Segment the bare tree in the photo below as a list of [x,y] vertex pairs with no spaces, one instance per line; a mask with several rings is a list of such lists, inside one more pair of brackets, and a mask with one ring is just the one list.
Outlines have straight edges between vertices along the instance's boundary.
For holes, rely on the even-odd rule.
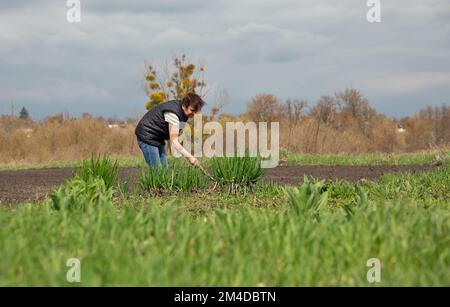
[[19,114],[20,114],[19,117],[20,119],[25,120],[29,120],[30,118],[28,110],[24,107],[22,107],[22,108]]
[[271,122],[278,121],[282,115],[283,109],[283,105],[274,95],[270,94],[257,94],[247,105],[247,109],[246,114],[252,121],[259,122]]
[[308,104],[306,100],[299,99],[295,99],[293,102],[291,99],[288,99],[285,104],[284,109],[284,113],[286,118],[289,122],[293,124],[297,124],[301,116],[303,111],[307,106]]
[[294,126],[298,125],[300,119],[303,111],[307,106],[307,100],[296,99],[293,101],[289,98],[284,105],[284,118],[286,119],[288,127],[288,132],[287,149],[291,151],[291,143],[293,135]]
[[211,108],[209,116],[209,120],[213,121],[214,120],[215,120],[219,113],[222,109],[229,101],[229,96],[227,91],[222,89],[223,90],[217,90],[212,94],[212,98],[211,99],[214,103]]
[[370,106],[368,99],[363,96],[358,90],[351,88],[353,89],[347,89],[342,92],[336,93],[335,96],[337,103],[344,121],[349,120],[353,120],[357,122],[358,127],[362,133],[366,136],[370,136],[371,131],[370,126],[370,120],[377,114],[375,110]]
[[316,123],[317,121],[314,137],[314,151],[317,152],[318,148],[318,138],[321,122],[325,124],[329,122],[336,113],[336,101],[334,97],[328,96],[322,96],[319,100],[317,104],[312,108],[311,113],[316,119]]
[[442,116],[441,121],[441,125],[440,129],[442,132],[442,141],[441,145],[450,145],[450,106],[445,105],[441,105],[441,112]]

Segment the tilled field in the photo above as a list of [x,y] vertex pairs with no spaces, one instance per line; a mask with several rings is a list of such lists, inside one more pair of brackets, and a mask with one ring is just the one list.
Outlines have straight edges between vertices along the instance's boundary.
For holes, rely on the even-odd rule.
[[[380,165],[374,166],[333,166],[295,165],[293,166],[280,166],[276,168],[267,170],[264,180],[268,182],[274,182],[289,185],[297,184],[303,180],[304,174],[318,179],[345,180],[354,182],[362,179],[371,180],[376,180],[385,173],[400,172],[410,172],[415,173],[433,170],[439,166],[433,165],[414,165],[384,166]],[[27,201],[37,201],[42,199],[56,187],[72,177],[75,170],[70,168],[48,168],[44,169],[38,169],[7,171],[0,171],[0,204],[5,203],[19,203]],[[120,180],[136,181],[138,176],[139,168],[121,168],[119,174]]]

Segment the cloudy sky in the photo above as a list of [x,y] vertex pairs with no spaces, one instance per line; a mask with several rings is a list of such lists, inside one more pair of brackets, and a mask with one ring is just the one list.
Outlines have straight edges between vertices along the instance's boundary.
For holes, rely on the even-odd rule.
[[16,111],[24,105],[35,120],[51,114],[65,112],[77,116],[84,112],[110,117],[122,117],[143,114],[146,98],[140,84],[143,77],[144,63],[170,59],[176,53],[185,52],[195,60],[204,62],[206,66],[205,81],[216,89],[225,89],[231,98],[224,111],[235,113],[243,112],[247,103],[256,93],[271,93],[283,100],[289,98],[304,98],[312,104],[320,97],[350,87],[358,88],[377,110],[392,116],[408,115],[427,105],[450,104],[450,0],[381,0],[381,23],[369,23],[366,18],[367,11],[366,0],[110,0],[81,0],[81,23],[68,23],[66,0],[0,0],[0,114],[10,113],[13,101]]

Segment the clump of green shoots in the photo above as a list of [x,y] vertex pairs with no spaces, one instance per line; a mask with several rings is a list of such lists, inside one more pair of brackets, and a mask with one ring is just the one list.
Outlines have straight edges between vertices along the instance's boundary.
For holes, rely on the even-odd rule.
[[84,210],[106,205],[112,203],[113,189],[107,187],[103,179],[91,177],[86,180],[76,176],[73,180],[68,181],[53,192],[50,196],[50,203],[52,208],[58,210],[68,210],[72,211],[77,210]]
[[141,187],[146,191],[154,192],[171,191],[169,192],[178,191],[195,191],[207,187],[209,183],[208,178],[199,170],[193,167],[188,166],[184,166],[179,163],[176,163],[168,169],[161,167],[149,167],[141,170],[139,178]]
[[105,184],[108,189],[112,188],[116,181],[118,177],[118,168],[119,166],[117,160],[113,161],[106,156],[96,158],[95,159],[93,155],[90,160],[86,160],[82,162],[81,169],[77,172],[77,176],[82,180],[87,181],[91,178],[102,178]]
[[290,204],[294,211],[299,216],[312,216],[318,219],[320,212],[327,206],[328,200],[328,192],[325,185],[324,180],[315,182],[311,181],[306,175],[303,182],[299,187],[289,188],[285,189]]
[[254,184],[255,184],[261,179],[264,174],[260,161],[257,157],[244,156],[242,157],[236,156],[234,157],[225,157],[215,158],[211,160],[212,172],[212,176],[219,185],[228,187],[230,192],[234,194],[240,191],[244,191],[251,190]]

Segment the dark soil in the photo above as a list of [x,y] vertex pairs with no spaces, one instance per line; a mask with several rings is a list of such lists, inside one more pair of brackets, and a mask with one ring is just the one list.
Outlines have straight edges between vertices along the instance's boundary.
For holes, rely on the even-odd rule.
[[[291,185],[300,183],[305,175],[311,176],[318,179],[343,180],[354,182],[364,179],[367,180],[376,180],[385,173],[400,172],[408,172],[415,173],[433,170],[439,166],[433,165],[413,165],[391,166],[314,166],[308,165],[304,166],[296,165],[294,166],[280,166],[276,168],[267,170],[264,180],[268,182],[274,182]],[[48,168],[46,169],[38,169],[7,171],[0,171],[0,204],[5,203],[19,203],[27,201],[38,201],[42,199],[55,188],[64,183],[64,179],[70,179],[73,175],[75,169],[65,168]],[[119,178],[122,180],[136,182],[138,173],[138,168],[125,168],[120,169]]]
[[386,173],[390,173],[407,172],[414,173],[430,171],[439,167],[438,165],[411,165],[389,166],[380,165],[374,166],[331,166],[309,165],[301,166],[301,165],[294,166],[282,166],[272,169],[267,170],[265,180],[285,184],[297,184],[303,181],[304,174],[318,179],[343,180],[354,182],[362,180],[376,180]]

